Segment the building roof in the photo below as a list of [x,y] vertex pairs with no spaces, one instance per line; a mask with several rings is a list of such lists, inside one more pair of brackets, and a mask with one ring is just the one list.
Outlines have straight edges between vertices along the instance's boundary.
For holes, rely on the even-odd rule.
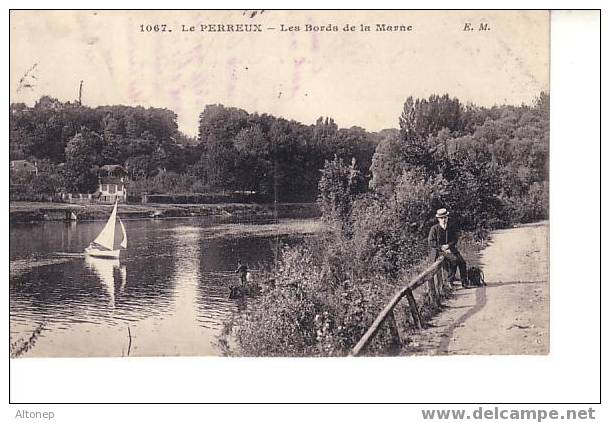
[[103,171],[109,175],[118,174],[127,174],[126,170],[120,165],[114,164],[115,165],[106,164],[108,165],[104,165],[99,168],[102,172]]
[[34,164],[26,160],[14,160],[10,162],[11,169],[16,170],[25,170],[36,171],[38,167]]

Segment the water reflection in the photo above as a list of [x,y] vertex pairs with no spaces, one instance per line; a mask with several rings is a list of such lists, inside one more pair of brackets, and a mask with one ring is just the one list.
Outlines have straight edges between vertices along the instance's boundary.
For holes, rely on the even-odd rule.
[[100,282],[100,276],[91,268],[84,265],[84,258],[75,258],[69,261],[53,264],[52,260],[45,266],[33,267],[31,271],[22,273],[18,276],[10,279],[10,292],[11,314],[22,317],[32,316],[39,322],[51,322],[76,323],[86,321],[97,321],[109,319],[109,302],[108,287]]
[[[269,221],[264,236],[257,236],[250,223],[247,235],[240,235],[233,226],[228,229],[209,219],[137,220],[124,222],[130,238],[129,250],[118,260],[85,257],[80,254],[101,229],[105,222],[48,222],[30,225],[10,225],[10,339],[28,338],[37,327],[45,324],[35,346],[24,356],[41,357],[114,356],[218,355],[220,351],[216,344],[224,319],[248,306],[246,300],[232,300],[228,298],[229,286],[238,280],[234,272],[238,258],[254,269],[272,262],[281,241],[287,241],[286,236],[269,235]],[[128,332],[132,337],[130,350]]]
[[123,291],[127,278],[126,266],[121,264],[119,259],[105,259],[93,257],[85,254],[85,265],[94,271],[100,279],[108,297],[109,297],[109,305],[113,308],[115,308],[115,297],[117,293]]
[[174,294],[170,312],[164,319],[165,323],[175,328],[173,335],[185,339],[195,336],[198,331],[195,324],[197,317],[196,309],[197,285],[200,278],[200,231],[196,228],[182,226],[174,228],[171,243],[175,245],[172,281],[174,288]]

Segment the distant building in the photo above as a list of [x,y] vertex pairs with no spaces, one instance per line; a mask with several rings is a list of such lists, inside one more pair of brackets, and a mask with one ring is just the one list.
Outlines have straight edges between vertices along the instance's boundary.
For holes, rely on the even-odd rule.
[[99,184],[96,194],[100,202],[113,203],[118,200],[120,202],[127,202],[127,194],[126,179],[127,173],[123,167],[119,165],[104,165],[98,170]]
[[10,171],[16,173],[31,173],[38,174],[38,168],[36,163],[32,163],[26,160],[14,160],[10,162]]

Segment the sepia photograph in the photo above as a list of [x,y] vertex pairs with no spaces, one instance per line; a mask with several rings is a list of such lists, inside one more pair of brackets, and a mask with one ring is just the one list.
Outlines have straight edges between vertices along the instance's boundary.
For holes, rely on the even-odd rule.
[[9,270],[10,358],[177,357],[354,357],[358,356],[545,355],[551,353],[549,242],[550,69],[550,13],[546,11],[332,11],[232,10],[222,11],[14,10],[10,12],[9,216]]

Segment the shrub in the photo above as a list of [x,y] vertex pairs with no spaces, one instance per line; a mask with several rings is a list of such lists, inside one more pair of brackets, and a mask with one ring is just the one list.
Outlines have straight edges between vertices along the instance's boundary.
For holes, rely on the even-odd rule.
[[[324,251],[325,247],[320,248],[319,240],[314,244],[283,248],[275,275],[275,286],[267,290],[262,297],[237,319],[237,328],[238,354],[249,356],[345,356],[368,328],[381,308],[390,291],[381,283],[367,283],[348,280],[339,282],[332,277],[332,264],[321,257],[316,251]],[[383,328],[369,349],[370,354],[385,354],[392,344],[389,331]]]
[[[437,204],[444,183],[440,178],[427,179],[419,172],[404,172],[392,197],[357,196],[350,192],[350,168],[336,159],[327,163],[320,183],[321,203],[325,221],[330,222],[330,231],[302,245],[290,248],[284,248],[274,273],[275,287],[268,290],[237,322],[237,337],[240,354],[274,356],[344,356],[358,342],[395,290],[397,280],[426,256],[427,248],[424,241],[428,228],[424,223],[430,219],[431,206]],[[392,354],[396,345],[387,326],[383,326],[368,349],[367,354]]]
[[403,274],[405,270],[422,260],[427,253],[426,239],[433,214],[433,210],[441,204],[441,199],[445,192],[446,182],[439,178],[426,178],[421,172],[403,172],[392,197],[378,197],[370,195],[362,198],[355,203],[352,217],[354,238],[352,247],[353,255],[357,256],[361,267],[369,273],[377,273],[394,281]]
[[319,193],[317,201],[320,207],[323,219],[326,223],[343,231],[349,231],[349,218],[353,199],[357,191],[359,173],[356,168],[355,160],[353,160],[350,166],[345,165],[342,160],[336,156],[332,161],[326,161],[322,173],[319,183],[318,188]]
[[514,224],[535,222],[544,219],[548,219],[549,201],[548,186],[548,182],[533,182],[530,186],[527,192],[523,195],[504,198],[508,212],[507,213],[506,220]]

